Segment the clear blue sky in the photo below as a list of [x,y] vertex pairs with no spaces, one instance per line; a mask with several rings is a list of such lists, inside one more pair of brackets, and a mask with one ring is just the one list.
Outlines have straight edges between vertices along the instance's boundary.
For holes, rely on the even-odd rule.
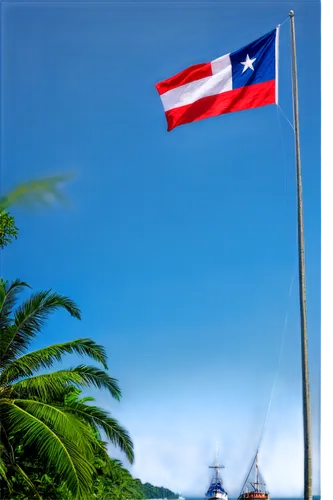
[[[178,128],[167,134],[164,113],[154,84],[191,65],[211,60],[239,48],[267,32],[286,19],[291,8],[296,12],[308,299],[308,318],[313,425],[315,492],[319,490],[320,310],[320,2],[161,2],[111,3],[5,2],[1,4],[2,40],[2,113],[1,192],[26,179],[74,170],[78,177],[65,189],[73,207],[32,212],[14,211],[20,231],[19,240],[2,253],[1,274],[9,280],[20,276],[36,290],[52,288],[75,299],[84,312],[81,323],[59,313],[52,319],[34,347],[88,335],[107,347],[112,375],[119,379],[124,398],[119,405],[104,394],[97,399],[128,427],[135,444],[136,460],[132,473],[143,480],[165,485],[188,496],[204,494],[210,478],[207,466],[214,458],[215,444],[219,440],[227,490],[237,495],[259,438],[277,365],[285,316],[289,310],[284,351],[276,391],[263,442],[261,457],[262,470],[273,495],[302,493],[302,424],[299,314],[298,305],[295,182],[292,129],[275,105],[213,118]],[[289,22],[280,27],[280,105],[292,120]],[[293,275],[295,279],[290,301],[289,290]]]

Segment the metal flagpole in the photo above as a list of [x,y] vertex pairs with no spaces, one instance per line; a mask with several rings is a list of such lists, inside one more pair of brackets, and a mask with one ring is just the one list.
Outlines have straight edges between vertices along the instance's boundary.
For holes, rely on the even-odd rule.
[[294,11],[289,12],[291,27],[292,67],[293,106],[294,116],[295,151],[296,161],[297,193],[298,229],[299,278],[300,302],[302,360],[302,383],[303,405],[304,448],[304,500],[312,500],[312,458],[311,435],[310,389],[309,384],[308,361],[308,346],[306,316],[306,295],[305,272],[304,236],[303,210],[301,164],[300,157],[299,122],[298,107],[298,84],[297,79],[296,46]]

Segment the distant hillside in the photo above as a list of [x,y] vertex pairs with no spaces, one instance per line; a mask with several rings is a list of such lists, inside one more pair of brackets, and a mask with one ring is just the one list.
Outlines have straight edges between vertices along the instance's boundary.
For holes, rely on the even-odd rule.
[[145,500],[146,499],[163,499],[165,498],[173,500],[174,499],[178,499],[179,495],[166,488],[153,486],[149,483],[145,483],[141,486],[143,491]]

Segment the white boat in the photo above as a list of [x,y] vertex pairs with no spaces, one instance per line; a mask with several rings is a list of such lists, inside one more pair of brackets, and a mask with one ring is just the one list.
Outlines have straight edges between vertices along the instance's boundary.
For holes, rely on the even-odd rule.
[[209,467],[215,470],[213,478],[207,491],[205,497],[208,500],[228,500],[228,495],[225,489],[224,490],[223,482],[222,478],[219,473],[219,470],[225,467],[218,464],[218,455],[217,453],[215,465]]

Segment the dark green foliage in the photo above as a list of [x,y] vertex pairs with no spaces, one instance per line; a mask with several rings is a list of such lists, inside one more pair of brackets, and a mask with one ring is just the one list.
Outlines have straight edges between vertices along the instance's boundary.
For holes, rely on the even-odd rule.
[[6,246],[11,243],[14,238],[17,239],[18,229],[15,224],[15,218],[5,211],[0,211],[0,248],[4,248]]
[[165,499],[163,498],[172,499],[178,499],[179,495],[166,488],[162,487],[158,487],[154,486],[149,483],[146,483],[142,484],[142,489],[144,494],[144,498],[147,499]]

